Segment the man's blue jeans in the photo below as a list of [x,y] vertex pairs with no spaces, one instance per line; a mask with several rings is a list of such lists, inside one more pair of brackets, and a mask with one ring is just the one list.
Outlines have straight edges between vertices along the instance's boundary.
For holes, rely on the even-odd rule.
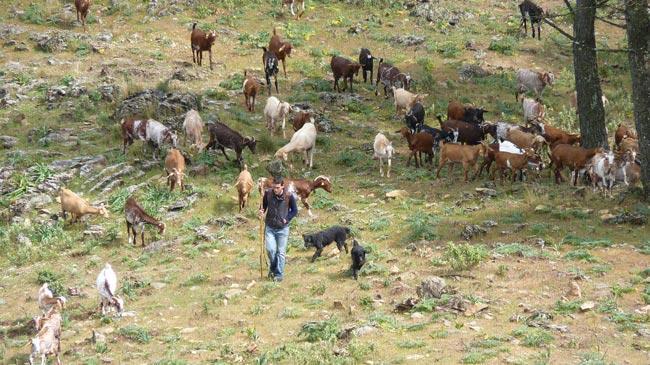
[[284,273],[284,268],[286,260],[286,251],[289,232],[289,225],[278,229],[267,226],[265,228],[265,245],[269,260],[269,272],[276,278],[282,280]]

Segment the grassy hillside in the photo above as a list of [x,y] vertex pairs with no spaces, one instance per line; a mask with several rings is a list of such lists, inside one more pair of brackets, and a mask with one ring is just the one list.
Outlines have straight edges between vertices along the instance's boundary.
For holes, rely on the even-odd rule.
[[[67,288],[78,288],[84,295],[67,298],[62,339],[64,363],[166,364],[225,363],[287,364],[356,363],[572,364],[649,363],[650,231],[646,225],[605,224],[600,216],[627,212],[647,217],[650,207],[640,202],[636,189],[618,188],[613,199],[568,185],[556,186],[546,170],[538,180],[494,186],[485,176],[465,185],[458,165],[452,176],[406,166],[407,144],[394,132],[402,126],[390,99],[375,96],[370,84],[354,84],[359,97],[332,102],[322,98],[332,91],[331,54],[355,59],[363,46],[414,76],[417,91],[427,93],[427,125],[438,126],[433,115],[445,112],[450,99],[486,106],[489,120],[522,121],[521,107],[514,100],[514,71],[520,67],[554,71],[558,82],[543,94],[550,123],[573,131],[578,127],[567,97],[573,90],[572,56],[566,39],[545,27],[540,42],[520,35],[515,1],[433,1],[430,21],[411,15],[410,4],[394,1],[309,1],[303,18],[294,20],[280,2],[190,1],[93,1],[87,34],[75,21],[74,8],[64,1],[5,1],[0,11],[0,86],[8,92],[0,112],[1,134],[18,138],[13,147],[3,150],[0,191],[0,338],[0,359],[9,364],[27,363],[32,317],[39,313],[35,295],[43,281],[67,296]],[[273,27],[295,47],[287,63],[288,77],[279,76],[280,99],[308,104],[334,123],[335,132],[318,134],[314,170],[304,169],[296,157],[291,177],[331,176],[335,187],[332,195],[319,190],[310,198],[316,218],[309,218],[303,209],[292,223],[285,279],[280,285],[260,278],[260,242],[256,208],[260,198],[256,191],[249,206],[239,215],[234,184],[239,168],[213,151],[193,156],[187,191],[169,193],[161,178],[162,162],[152,163],[137,141],[125,157],[115,112],[126,97],[151,88],[171,93],[193,93],[200,99],[203,121],[219,120],[259,140],[257,154],[243,153],[255,179],[267,175],[265,165],[286,139],[268,135],[262,115],[266,93],[259,97],[255,113],[246,112],[240,87],[244,68],[263,76],[260,46],[266,45]],[[304,250],[301,235],[335,224],[348,225],[371,254],[358,282],[349,277],[350,256],[326,249],[322,259],[310,264],[312,250]],[[632,111],[629,71],[624,54],[599,54],[610,136],[618,122],[630,123]],[[131,191],[145,208],[168,223],[164,236],[148,228],[145,241],[170,244],[159,251],[127,245],[122,207]],[[60,209],[48,184],[63,179],[67,187],[111,208],[110,218],[86,217],[83,223],[71,224],[51,219]],[[106,261],[116,270],[129,317],[100,316],[94,280]],[[192,65],[189,39],[191,23],[219,33],[213,52],[214,69]],[[386,133],[398,149],[390,179],[380,178],[376,161],[372,161],[372,141],[377,132]],[[448,288],[440,299],[425,299],[403,314],[393,311],[396,305],[416,295],[416,288],[428,276],[443,276]],[[598,39],[612,47],[625,43],[622,31],[598,24]],[[57,168],[56,161],[101,156],[88,170]],[[461,67],[477,63],[490,75],[465,80],[458,75]],[[94,184],[127,166],[134,169],[92,191]],[[561,12],[563,1],[540,1],[547,10]],[[198,198],[181,211],[168,211],[176,201]],[[406,46],[395,37],[424,37],[419,45]],[[407,196],[387,200],[386,192],[405,189]],[[581,298],[568,294],[572,280],[581,287]],[[15,211],[33,197],[32,208],[16,216]],[[478,230],[467,242],[461,234]],[[355,326],[353,335],[336,337]],[[155,107],[146,114],[157,117]]]

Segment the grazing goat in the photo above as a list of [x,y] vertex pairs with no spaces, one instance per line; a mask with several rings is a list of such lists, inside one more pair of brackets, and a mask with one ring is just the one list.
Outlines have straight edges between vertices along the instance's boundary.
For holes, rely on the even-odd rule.
[[202,64],[202,55],[205,50],[209,52],[209,64],[211,71],[213,68],[213,63],[212,59],[211,48],[214,43],[216,39],[216,33],[212,31],[208,33],[196,28],[197,23],[193,23],[191,35],[191,47],[193,58],[193,63],[197,63],[200,67]]
[[263,53],[263,63],[264,67],[266,84],[268,87],[268,95],[271,95],[271,88],[272,90],[271,81],[271,77],[273,77],[276,91],[276,93],[279,93],[277,79],[277,75],[279,72],[278,63],[278,59],[274,52],[262,47]]
[[375,138],[373,146],[374,152],[373,159],[378,159],[379,161],[380,176],[383,177],[384,175],[383,163],[383,159],[387,159],[387,164],[386,177],[390,178],[391,162],[394,151],[392,144],[384,134],[378,133]]
[[355,280],[358,280],[358,274],[362,268],[366,261],[366,252],[363,246],[358,243],[356,239],[353,242],[353,246],[351,250],[352,265],[351,266],[353,276]]
[[361,64],[352,62],[351,60],[338,56],[333,56],[330,63],[331,69],[333,73],[334,80],[334,84],[333,89],[339,92],[341,91],[338,85],[338,80],[342,78],[344,85],[343,91],[347,90],[348,82],[349,79],[350,89],[353,93],[353,76],[358,75],[361,68]]
[[525,30],[525,34],[527,34],[526,16],[528,17],[531,24],[532,38],[535,38],[535,32],[534,25],[537,24],[537,28],[538,30],[537,34],[538,40],[541,40],[541,24],[543,20],[544,14],[544,10],[533,2],[529,0],[525,0],[519,4],[519,7],[521,15],[521,24],[519,30],[523,24]]
[[572,145],[580,142],[581,138],[579,134],[571,134],[564,131],[560,129],[547,124],[539,123],[544,132],[542,135],[547,141],[549,145],[566,144]]
[[[136,140],[140,140],[151,143],[154,147],[153,156],[154,160],[157,160],[157,153],[162,145],[166,142],[170,143],[175,148],[177,148],[177,136],[172,130],[161,123],[152,119],[144,120],[132,118],[121,119],[121,128],[123,140],[123,154],[126,154],[127,147],[131,145]],[[143,146],[143,154],[146,147],[146,142]]]
[[101,205],[98,207],[93,207],[87,202],[72,191],[65,188],[61,187],[59,191],[59,198],[61,205],[61,214],[65,221],[68,211],[71,215],[71,223],[77,222],[85,215],[90,214],[103,216],[104,218],[108,218],[109,214],[105,207]]
[[180,188],[182,192],[185,186],[183,179],[186,176],[184,172],[186,167],[185,163],[185,159],[181,153],[178,149],[169,149],[164,165],[165,169],[165,173],[167,176],[167,182],[170,187],[170,191],[173,191],[177,184]]
[[448,120],[443,122],[439,116],[438,118],[442,130],[448,133],[454,133],[457,137],[457,142],[472,145],[480,144],[485,138],[492,126],[487,123],[480,125],[457,120]]
[[294,11],[294,4],[296,3],[300,3],[301,5],[302,12],[300,14],[304,13],[305,9],[305,7],[304,0],[282,0],[282,6],[289,5],[290,7],[291,12],[293,16],[297,16],[296,15]]
[[106,263],[104,268],[101,270],[96,279],[96,287],[100,296],[100,310],[102,315],[105,315],[112,307],[119,317],[122,315],[124,308],[124,300],[116,294],[117,286],[117,275],[109,263]]
[[191,143],[190,148],[196,148],[197,152],[201,152],[205,145],[204,146],[202,135],[204,124],[199,113],[195,110],[191,108],[186,114],[183,124],[183,130],[185,131],[184,142],[186,146],[188,138]]
[[[127,229],[127,237],[128,243],[132,243],[136,245],[137,234],[141,234],[142,246],[145,246],[144,237],[144,229],[146,224],[152,225],[158,228],[159,234],[163,234],[165,230],[165,224],[154,218],[145,212],[143,208],[136,202],[134,198],[129,197],[126,202],[124,207]],[[133,241],[131,241],[131,235],[133,235]]]
[[[580,113],[579,112],[577,106],[577,91],[574,91],[571,95],[570,102],[571,106],[576,110],[576,114]],[[601,95],[601,99],[603,106],[603,107],[607,107],[609,105],[609,101],[605,95],[603,95],[605,94]]]
[[65,297],[61,296],[55,297],[52,292],[49,288],[48,283],[44,283],[39,289],[38,294],[38,303],[40,308],[44,314],[50,310],[50,309],[59,302],[63,307],[67,301]]
[[507,132],[505,139],[513,143],[518,147],[522,149],[532,148],[537,153],[540,149],[546,142],[545,138],[542,136],[529,133],[523,131],[518,128],[510,128]]
[[209,149],[220,149],[227,160],[231,161],[225,152],[225,148],[229,148],[235,151],[236,155],[236,159],[242,168],[243,164],[242,151],[247,146],[254,155],[256,152],[256,141],[254,137],[242,137],[240,133],[232,129],[223,123],[216,121],[213,123],[209,124],[208,129],[210,135],[210,139],[206,148]]
[[378,87],[379,83],[382,83],[384,90],[385,97],[388,98],[388,90],[391,90],[391,87],[396,86],[408,90],[410,89],[411,78],[409,74],[404,74],[396,67],[390,64],[383,62],[383,58],[379,58],[379,62],[375,90],[375,95],[379,96]]
[[[294,133],[289,143],[277,150],[274,157],[283,159],[284,161],[288,161],[288,154],[292,152],[304,152],[304,157],[303,161],[306,165],[309,159],[308,165],[311,170],[313,163],[313,157],[317,132],[314,123],[308,122],[303,125],[303,127]],[[293,168],[292,164],[290,162],[290,168]]]
[[364,83],[368,81],[367,75],[368,71],[371,74],[369,79],[372,85],[373,75],[373,65],[375,57],[371,53],[367,48],[361,48],[359,56],[359,62],[362,66],[362,71]]
[[478,172],[478,168],[477,161],[479,156],[484,157],[487,155],[487,148],[484,142],[473,146],[445,143],[443,142],[441,147],[440,156],[440,160],[436,175],[438,179],[440,172],[446,163],[450,163],[448,170],[448,177],[451,177],[454,163],[462,163],[464,171],[464,181],[468,183],[468,174],[469,168],[473,166],[475,169],[474,179]]
[[616,179],[615,176],[616,165],[614,153],[610,151],[606,153],[598,153],[592,157],[590,164],[589,162],[588,172],[592,185],[593,192],[596,192],[597,184],[606,195],[612,196],[612,189]]
[[287,115],[293,110],[290,104],[286,102],[282,102],[277,98],[271,95],[267,100],[264,110],[264,116],[265,114],[267,128],[270,132],[272,136],[276,129],[276,121],[282,120],[281,128],[282,127],[283,138],[286,138],[286,134],[285,130],[286,120]]
[[628,186],[636,186],[640,179],[640,165],[635,159],[635,153],[625,153],[622,158],[623,162],[618,161],[615,171],[615,181],[620,183],[621,182]]
[[545,106],[542,104],[541,99],[533,99],[524,97],[522,101],[522,105],[524,118],[524,123],[527,124],[533,122],[541,122],[545,116]]
[[488,145],[487,153],[484,159],[479,168],[479,171],[476,177],[480,177],[484,168],[486,168],[486,171],[489,173],[491,165],[494,161],[496,157],[496,152],[506,152],[516,154],[523,154],[524,150],[521,149],[509,141],[501,141]]
[[255,103],[255,99],[261,87],[260,83],[256,77],[252,75],[247,75],[247,71],[244,71],[244,75],[245,79],[243,82],[242,88],[245,99],[245,104],[248,111],[254,112]]
[[420,155],[420,160],[418,163],[418,155],[422,153],[426,154],[431,165],[433,168],[434,143],[434,139],[432,134],[426,132],[422,132],[414,134],[413,135],[408,128],[404,127],[399,131],[406,140],[411,152],[407,161],[407,168],[410,164],[411,158],[415,159],[416,169],[423,165]]
[[420,102],[415,102],[406,114],[405,117],[405,122],[407,126],[413,134],[421,130],[424,124],[425,112],[424,108]]
[[346,241],[347,237],[351,234],[351,230],[347,227],[339,226],[334,226],[322,231],[310,234],[303,234],[304,246],[305,248],[314,247],[317,249],[311,259],[313,263],[317,258],[321,256],[324,247],[335,241],[338,249],[341,252],[344,248],[346,253],[348,253],[348,249]]
[[631,138],[624,138],[619,145],[619,146],[618,150],[623,153],[629,152],[633,152],[637,154],[639,153],[639,144],[637,139]]
[[627,138],[636,139],[638,139],[637,134],[631,129],[621,123],[620,122],[614,134],[615,139],[615,143],[616,147],[619,147],[622,141]]
[[311,121],[311,123],[315,123],[314,119],[311,114],[310,112],[300,111],[296,112],[292,120],[292,124],[294,131],[297,131],[302,128],[303,125],[308,122]]
[[86,31],[86,18],[88,14],[90,6],[90,0],[75,0],[75,6],[76,12],[77,22],[81,22],[83,27],[84,31]]
[[512,182],[514,182],[519,171],[523,176],[523,171],[534,157],[535,153],[532,149],[528,148],[521,153],[522,154],[499,151],[495,151],[494,156],[495,168],[492,174],[492,179],[495,180],[496,176],[496,171],[498,170],[500,174],[500,180],[502,184],[506,169],[507,170],[511,170],[512,174]]
[[460,120],[465,122],[478,124],[485,122],[484,117],[484,113],[489,111],[482,108],[474,107],[470,105],[464,105],[457,101],[450,101],[448,105],[448,109],[447,111],[449,120]]
[[61,350],[61,334],[62,312],[63,306],[61,302],[56,302],[43,317],[39,317],[35,320],[38,332],[35,337],[31,339],[31,352],[29,358],[29,364],[34,365],[34,358],[39,355],[41,356],[41,365],[45,365],[48,356],[52,355],[56,356],[57,364],[61,364],[60,358]]
[[555,78],[554,74],[549,72],[538,72],[527,69],[519,69],[516,74],[517,86],[515,94],[517,103],[519,100],[519,95],[526,93],[527,91],[531,91],[535,93],[536,97],[541,97],[546,86],[549,85],[553,85]]
[[[284,179],[288,191],[300,198],[303,205],[307,210],[310,217],[313,217],[311,206],[308,201],[310,194],[317,189],[322,189],[331,194],[332,192],[332,183],[330,178],[322,175],[316,177],[312,182],[304,179]],[[258,181],[258,191],[263,195],[264,190],[271,187],[273,182],[273,178],[260,178]]]
[[268,47],[269,51],[273,52],[278,60],[282,62],[283,69],[285,77],[287,76],[285,63],[285,59],[291,56],[292,47],[291,43],[283,41],[277,33],[275,28],[273,28],[273,34],[270,40]]
[[552,149],[550,159],[551,157],[551,162],[554,166],[556,184],[560,184],[564,179],[561,174],[561,171],[564,166],[568,166],[572,173],[572,183],[575,187],[577,184],[579,175],[583,173],[586,169],[593,156],[604,151],[602,147],[587,149],[566,144],[557,144]]
[[410,110],[416,103],[421,102],[429,95],[427,94],[415,94],[408,91],[402,88],[397,88],[393,85],[391,88],[394,96],[394,103],[396,110],[396,115],[400,115],[399,114],[401,110]]
[[250,173],[248,169],[246,164],[243,169],[240,173],[236,181],[235,186],[238,192],[239,211],[240,213],[244,209],[249,197],[250,193],[254,186],[254,182]]

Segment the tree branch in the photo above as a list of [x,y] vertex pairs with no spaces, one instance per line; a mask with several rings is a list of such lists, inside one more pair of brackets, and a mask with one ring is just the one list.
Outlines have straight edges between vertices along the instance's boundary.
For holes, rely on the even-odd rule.
[[603,22],[611,25],[622,29],[626,29],[626,26],[618,23],[613,22],[605,18],[604,18],[597,16],[595,18]]
[[566,5],[569,10],[571,14],[574,14],[574,12],[573,8],[570,3],[569,0],[564,0],[565,5]]
[[553,28],[557,30],[560,34],[564,35],[565,37],[569,39],[573,42],[575,41],[575,38],[571,35],[556,25],[555,24],[555,23],[550,20],[546,18],[545,18],[542,20]]

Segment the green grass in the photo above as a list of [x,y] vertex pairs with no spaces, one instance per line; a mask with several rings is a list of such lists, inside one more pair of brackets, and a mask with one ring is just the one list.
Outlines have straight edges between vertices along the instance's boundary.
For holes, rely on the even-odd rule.
[[406,239],[407,242],[412,242],[422,240],[433,240],[438,238],[437,228],[436,226],[439,220],[439,219],[436,215],[424,212],[415,212],[407,218],[408,232]]
[[40,285],[47,283],[49,288],[52,292],[55,297],[58,296],[66,295],[65,287],[62,281],[61,275],[53,272],[47,269],[43,269],[37,273],[37,283]]
[[132,341],[142,344],[146,344],[150,342],[152,338],[152,336],[149,331],[145,328],[134,324],[132,324],[125,327],[119,328],[118,334]]
[[523,346],[530,347],[541,347],[549,345],[555,338],[546,330],[538,328],[534,328],[523,326],[516,328],[512,333],[512,335],[520,339]]
[[454,244],[453,242],[449,242],[444,253],[444,257],[454,271],[461,271],[468,270],[476,266],[487,257],[488,252],[484,245],[474,245],[466,243],[460,244]]
[[539,258],[544,256],[544,253],[527,245],[516,243],[510,244],[501,244],[497,246],[494,250],[495,253],[507,256],[516,256],[528,258]]
[[568,260],[578,261],[582,261],[592,263],[598,262],[600,260],[599,259],[591,254],[588,250],[584,249],[578,249],[569,252],[565,254],[564,258]]
[[336,340],[338,334],[340,330],[339,323],[335,318],[327,320],[312,322],[308,322],[302,325],[302,327],[298,334],[299,337],[304,337],[306,341],[310,342],[325,341],[330,342]]

